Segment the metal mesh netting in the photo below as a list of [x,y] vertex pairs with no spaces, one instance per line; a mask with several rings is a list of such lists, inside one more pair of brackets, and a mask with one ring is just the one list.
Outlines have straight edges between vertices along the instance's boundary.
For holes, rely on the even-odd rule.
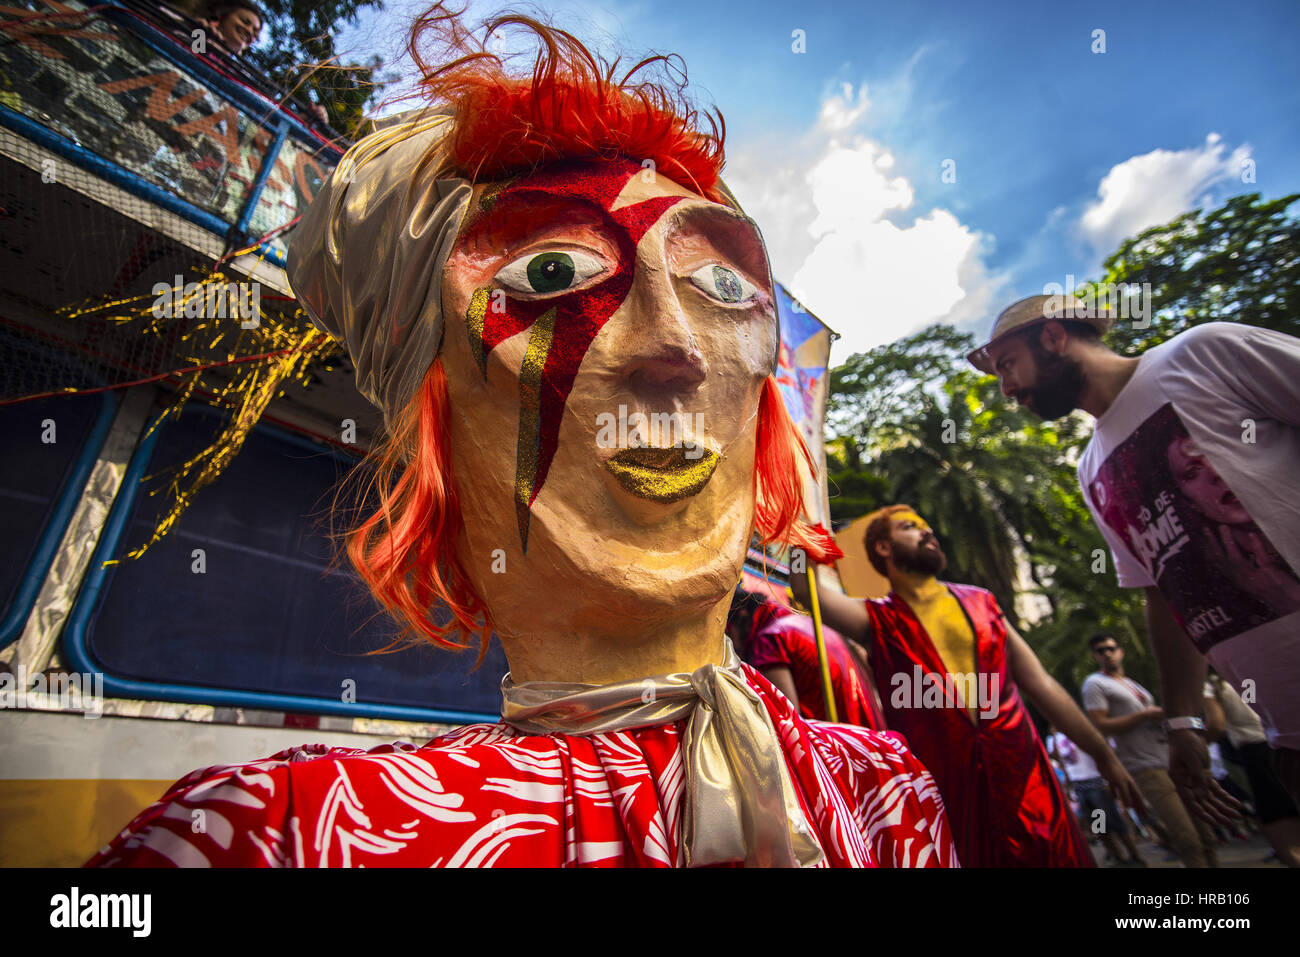
[[[197,397],[227,409],[228,417],[210,447],[180,468],[167,496],[154,540],[167,532],[195,495],[229,464],[270,402],[294,383],[306,381],[314,363],[343,360],[335,343],[315,331],[292,299],[233,270],[211,269],[214,260],[147,222],[158,222],[158,210],[124,193],[105,198],[105,183],[69,163],[59,163],[55,182],[45,182],[29,162],[45,160],[38,148],[0,132],[0,205],[7,216],[0,240],[0,405],[56,393],[101,389],[151,381],[173,388],[172,410]],[[197,245],[202,231],[172,216],[165,228]]]
[[[94,315],[71,317],[68,313],[90,301],[120,301],[146,295],[160,276],[192,273],[209,258],[149,227],[152,204],[115,189],[109,197],[103,182],[17,136],[0,134],[4,157],[0,162],[0,206],[5,213],[0,237],[0,274],[3,278],[1,321],[8,341],[24,340],[27,361],[0,366],[0,400],[71,389],[82,389],[140,379],[186,365],[171,340],[184,333],[184,320],[177,323],[172,336],[141,335],[143,320],[110,322]],[[121,311],[151,304],[128,302]]]
[[[273,100],[228,70],[219,57],[199,55],[181,18],[147,20],[134,11],[108,5],[30,0],[0,9],[0,244],[0,322],[7,331],[45,344],[36,363],[5,370],[0,399],[146,378],[170,370],[274,351],[310,331],[285,294],[289,292],[281,270],[238,259],[243,275],[226,266],[228,236],[275,234],[295,222],[337,159],[337,150],[285,137],[268,170],[263,168],[278,135],[290,127]],[[229,292],[249,292],[225,285],[257,282],[260,321],[214,326]],[[155,304],[164,285],[185,294],[187,284],[207,281],[206,308],[163,317]],[[273,235],[261,252],[282,262],[283,236]],[[256,205],[248,204],[260,180]]]
[[[7,36],[0,44],[0,104],[141,179],[230,225],[238,221],[285,117],[273,92],[254,89],[235,72],[235,64],[216,55],[199,53],[183,22],[151,21],[129,10],[71,3],[29,2],[30,15],[18,7],[0,7],[0,28]],[[250,219],[253,235],[263,235],[295,219],[327,176],[337,150],[318,138],[300,142],[289,139],[275,157]],[[276,255],[283,255],[282,243],[271,243]]]
[[[133,10],[110,4],[27,0],[0,8],[0,305],[0,330],[29,341],[30,363],[8,364],[0,381],[0,399],[138,380],[178,369],[242,360],[302,342],[310,328],[292,305],[282,271],[283,232],[304,211],[339,154],[323,142],[298,141],[271,91],[252,87],[233,61],[197,49],[187,20],[168,8]],[[230,237],[262,237],[270,265],[230,255]],[[230,294],[243,294],[243,310],[230,314]]]
[[31,3],[0,7],[0,375],[0,406],[38,396],[154,382],[174,389],[173,411],[195,397],[228,410],[227,424],[210,447],[183,466],[158,532],[165,533],[198,489],[212,481],[231,460],[272,399],[319,368],[347,363],[337,346],[312,327],[291,296],[282,270],[283,238],[337,161],[337,150],[296,134],[272,101],[220,71],[210,59],[189,56],[188,37],[174,36],[128,11],[71,3]]
[[238,212],[250,184],[226,173],[239,144],[253,142],[256,124],[224,100],[153,52],[142,39],[93,13],[80,17],[68,16],[82,5],[71,2],[57,20],[36,17],[43,5],[32,4],[34,18],[13,26],[14,39],[0,47],[0,59],[8,80],[6,105],[116,164],[212,213]]
[[205,367],[210,392],[219,390],[223,367],[234,367],[304,343],[314,332],[292,298],[225,266],[211,267],[221,259],[222,241],[176,216],[162,217],[154,204],[117,189],[85,171],[16,136],[0,130],[0,198],[4,227],[0,234],[0,325],[8,350],[22,341],[25,360],[0,366],[0,401],[52,392],[117,385]]

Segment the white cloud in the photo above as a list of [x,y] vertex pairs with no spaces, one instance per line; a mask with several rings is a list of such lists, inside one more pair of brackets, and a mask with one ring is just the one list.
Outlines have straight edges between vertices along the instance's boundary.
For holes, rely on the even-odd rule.
[[1239,178],[1245,161],[1250,157],[1250,145],[1241,145],[1230,154],[1218,133],[1210,133],[1202,146],[1176,151],[1159,149],[1132,157],[1112,167],[1099,184],[1098,198],[1083,211],[1080,223],[1084,235],[1099,253],[1107,256],[1124,240],[1151,226],[1167,222],[1197,205],[1213,201],[1205,195],[1214,185]]
[[852,132],[870,105],[865,85],[856,91],[847,85],[825,98],[816,123],[798,143],[786,141],[769,149],[731,153],[727,174],[728,183],[763,230],[775,274],[811,311],[844,337],[835,344],[832,362],[915,332],[937,321],[958,323],[983,319],[1002,281],[984,266],[991,239],[963,224],[950,210],[940,208],[914,213],[909,224],[900,218],[915,203],[915,190],[906,176],[894,174],[895,158],[883,144]]
[[859,139],[853,146],[845,147],[832,140],[827,150],[808,173],[806,178],[818,216],[809,228],[815,238],[831,234],[851,234],[862,222],[875,223],[892,210],[907,209],[913,202],[914,194],[910,183],[902,176],[890,177],[889,172],[894,165],[894,157],[871,140]]
[[819,118],[819,127],[829,131],[839,131],[847,129],[856,123],[866,112],[870,104],[867,95],[867,88],[865,84],[858,89],[856,99],[851,84],[842,84],[841,95],[828,97],[824,100]]

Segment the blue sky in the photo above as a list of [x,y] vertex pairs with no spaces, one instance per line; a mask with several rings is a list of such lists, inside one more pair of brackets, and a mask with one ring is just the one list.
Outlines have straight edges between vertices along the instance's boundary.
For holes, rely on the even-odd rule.
[[[685,59],[696,98],[716,104],[727,118],[727,182],[764,231],[777,277],[842,336],[832,361],[944,319],[982,335],[1000,308],[1049,284],[1092,278],[1123,236],[1241,192],[1261,191],[1267,199],[1300,191],[1300,57],[1300,2],[1047,3],[871,2],[692,0],[561,1],[537,5],[558,23],[605,52],[675,52]],[[402,33],[423,2],[389,0],[388,8],[340,35],[341,49],[359,56],[378,52],[400,73]],[[480,0],[470,10],[479,17],[504,5]],[[793,52],[795,30],[803,30],[805,53]]]

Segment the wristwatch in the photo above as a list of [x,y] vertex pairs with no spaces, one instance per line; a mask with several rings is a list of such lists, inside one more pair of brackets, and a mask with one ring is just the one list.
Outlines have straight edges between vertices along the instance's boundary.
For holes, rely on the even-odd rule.
[[1206,730],[1205,721],[1201,718],[1188,716],[1186,717],[1175,717],[1164,721],[1164,727],[1166,731],[1186,730],[1190,730],[1202,732]]

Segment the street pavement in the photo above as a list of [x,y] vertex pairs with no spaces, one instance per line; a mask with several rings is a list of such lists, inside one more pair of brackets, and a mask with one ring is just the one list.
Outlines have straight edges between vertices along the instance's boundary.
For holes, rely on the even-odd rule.
[[[1272,849],[1262,834],[1251,834],[1247,841],[1229,837],[1227,844],[1217,844],[1216,851],[1220,868],[1284,867],[1279,860],[1271,856]],[[1138,839],[1139,852],[1150,868],[1182,868],[1182,862],[1171,853],[1146,840]],[[1099,842],[1089,844],[1094,858],[1099,867],[1119,866],[1113,863],[1106,863],[1106,850]]]

